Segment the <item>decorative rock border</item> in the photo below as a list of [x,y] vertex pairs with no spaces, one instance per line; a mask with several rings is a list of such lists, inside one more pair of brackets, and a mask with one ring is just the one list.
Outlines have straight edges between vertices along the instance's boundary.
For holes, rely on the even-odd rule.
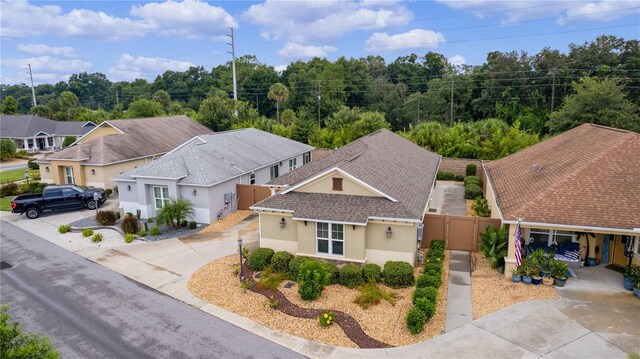
[[[254,278],[254,273],[248,267],[245,260],[243,264],[243,270],[245,274],[241,279],[250,281],[253,285],[249,289],[252,291],[263,295],[270,300],[279,300],[278,304],[275,308],[286,314],[300,318],[305,318],[316,319],[323,314],[323,310],[319,309],[302,308],[290,302],[283,293],[278,290],[272,291],[265,288],[259,288]],[[379,341],[370,337],[364,332],[355,318],[348,314],[341,311],[333,310],[335,317],[335,323],[341,327],[348,338],[361,348],[388,348],[392,346]]]
[[114,226],[90,226],[86,227],[71,227],[70,230],[72,232],[80,232],[85,229],[90,229],[94,230],[99,229],[108,229],[113,230],[124,236],[125,235],[123,231],[119,228]]

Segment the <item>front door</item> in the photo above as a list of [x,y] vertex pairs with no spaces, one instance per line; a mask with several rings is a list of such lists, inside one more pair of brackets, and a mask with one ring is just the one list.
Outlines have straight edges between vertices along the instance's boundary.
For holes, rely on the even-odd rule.
[[612,263],[616,265],[623,266],[627,266],[628,258],[624,254],[625,244],[624,246],[622,235],[615,235],[614,239],[613,250],[613,258]]

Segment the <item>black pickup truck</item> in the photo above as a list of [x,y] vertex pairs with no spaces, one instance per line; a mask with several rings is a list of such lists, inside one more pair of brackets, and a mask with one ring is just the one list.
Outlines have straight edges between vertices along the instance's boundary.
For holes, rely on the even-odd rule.
[[37,218],[44,211],[49,211],[87,208],[92,210],[96,208],[96,202],[94,199],[94,193],[99,193],[98,205],[104,203],[107,198],[103,188],[86,188],[74,185],[58,185],[56,186],[49,186],[44,188],[42,194],[26,194],[15,197],[11,202],[12,213],[26,214],[28,218],[33,219]]

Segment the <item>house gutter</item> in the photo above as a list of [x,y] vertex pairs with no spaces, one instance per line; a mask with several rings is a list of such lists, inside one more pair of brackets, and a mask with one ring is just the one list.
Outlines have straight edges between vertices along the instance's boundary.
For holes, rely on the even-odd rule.
[[[549,223],[533,222],[520,221],[521,226],[534,227],[546,227],[556,229],[567,230],[572,230],[582,232],[614,232],[619,233],[632,234],[636,235],[640,234],[640,228],[628,229],[621,229],[602,227],[585,226],[575,225],[553,224]],[[502,224],[517,224],[519,221],[509,220],[502,220]]]

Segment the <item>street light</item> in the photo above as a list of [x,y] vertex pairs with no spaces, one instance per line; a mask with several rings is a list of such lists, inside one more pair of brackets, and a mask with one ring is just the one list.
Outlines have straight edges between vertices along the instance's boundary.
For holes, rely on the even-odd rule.
[[27,184],[27,188],[29,188],[29,173],[28,169],[26,170],[25,170],[24,174]]
[[239,235],[238,237],[238,241],[237,239],[239,251],[240,269],[240,275],[239,279],[241,283],[244,275],[243,274],[242,255],[242,246],[243,240]]
[[93,197],[95,203],[96,215],[96,219],[98,215],[99,202],[100,194],[97,193],[99,192],[94,192]]

